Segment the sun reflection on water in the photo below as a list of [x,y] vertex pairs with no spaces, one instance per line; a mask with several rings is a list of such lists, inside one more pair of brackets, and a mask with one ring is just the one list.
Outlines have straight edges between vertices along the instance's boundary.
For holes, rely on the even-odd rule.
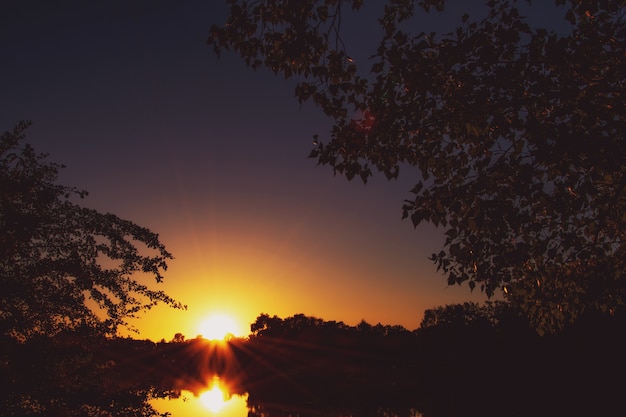
[[211,411],[217,412],[223,408],[232,398],[232,396],[229,398],[227,390],[221,383],[220,378],[214,378],[210,388],[199,395],[199,399],[204,406]]
[[192,391],[182,390],[180,397],[168,399],[166,398],[153,399],[150,404],[160,413],[170,412],[172,416],[197,417],[210,415],[222,417],[248,417],[247,395],[231,395],[228,391],[227,386],[218,377],[214,377],[205,391],[194,394]]

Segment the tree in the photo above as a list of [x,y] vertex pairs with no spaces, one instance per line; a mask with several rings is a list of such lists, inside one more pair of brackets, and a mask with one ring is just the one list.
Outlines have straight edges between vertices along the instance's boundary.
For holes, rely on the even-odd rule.
[[410,32],[413,14],[441,12],[446,0],[395,0],[386,2],[379,21],[382,37],[369,62],[357,63],[349,56],[341,35],[341,14],[361,9],[363,0],[266,0],[251,2],[230,0],[231,12],[226,25],[212,27],[208,42],[218,55],[224,50],[235,50],[253,70],[264,66],[287,78],[298,76],[295,94],[300,102],[311,101],[333,120],[333,127],[326,141],[315,134],[311,157],[349,179],[360,178],[365,182],[377,171],[390,179],[397,178],[401,170],[416,170],[421,176],[403,207],[403,218],[409,218],[415,226],[427,221],[441,228],[446,237],[444,247],[431,258],[450,284],[466,283],[472,291],[477,286],[490,297],[501,294],[526,314],[539,332],[558,330],[589,310],[611,313],[623,308],[626,295],[626,192],[626,129],[623,99],[625,78],[626,8],[622,0],[556,0],[570,29],[557,31],[554,27],[532,27],[518,9],[532,6],[513,0],[488,0],[486,16],[474,19],[467,14],[459,16],[457,29],[447,34]]
[[111,214],[104,214],[78,205],[75,201],[86,196],[87,192],[55,183],[61,165],[46,162],[47,155],[36,153],[32,146],[22,143],[29,123],[21,121],[12,131],[2,134],[0,142],[0,245],[0,335],[24,340],[36,335],[52,336],[63,330],[89,329],[99,335],[115,335],[119,326],[127,325],[130,317],[159,303],[163,303],[175,308],[186,308],[161,291],[151,289],[137,280],[137,274],[149,274],[161,283],[170,255],[154,232]]
[[182,333],[178,332],[177,334],[176,332],[172,340],[172,343],[182,343],[185,341],[185,337]]
[[496,319],[493,306],[490,304],[480,307],[477,303],[471,302],[466,302],[462,304],[447,305],[426,310],[424,316],[420,325],[420,329],[424,329],[439,326],[449,326],[466,327],[480,320],[490,322]]
[[275,315],[270,317],[267,313],[261,313],[256,319],[254,323],[252,323],[250,327],[252,336],[276,337],[284,333],[284,321],[279,317]]

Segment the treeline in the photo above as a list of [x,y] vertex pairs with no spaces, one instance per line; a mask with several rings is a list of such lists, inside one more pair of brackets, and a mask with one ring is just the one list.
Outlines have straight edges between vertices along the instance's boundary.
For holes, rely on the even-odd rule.
[[626,374],[625,341],[626,321],[624,316],[587,315],[582,321],[558,334],[541,336],[529,327],[527,319],[503,303],[490,303],[481,307],[472,302],[433,309],[426,312],[420,328],[410,331],[399,326],[371,325],[362,321],[357,327],[300,315],[283,319],[262,314],[252,326],[252,335],[238,354],[240,364],[246,371],[251,404],[279,404],[289,398],[294,405],[311,404],[333,408],[347,407],[351,410],[393,410],[393,414],[408,415],[416,409],[426,416],[608,415],[616,410],[626,410],[623,394],[626,384],[622,376]]
[[261,314],[252,325],[251,336],[219,343],[198,338],[187,340],[179,334],[169,342],[117,338],[111,339],[78,332],[62,333],[53,338],[39,338],[23,344],[2,340],[3,372],[9,384],[3,393],[3,405],[11,404],[11,396],[23,398],[25,391],[49,406],[47,415],[55,415],[50,404],[63,404],[67,410],[76,405],[94,403],[105,409],[111,402],[137,411],[139,415],[151,415],[143,407],[150,396],[177,396],[184,389],[199,393],[213,376],[220,376],[228,385],[232,394],[247,394],[251,415],[277,416],[297,413],[301,415],[348,411],[353,415],[410,415],[416,410],[426,417],[468,416],[567,415],[608,415],[615,410],[623,410],[626,367],[624,333],[626,322],[623,316],[603,317],[591,316],[559,334],[542,336],[531,330],[523,318],[499,304],[483,306],[467,303],[428,310],[419,329],[409,331],[401,326],[373,325],[363,321],[355,326],[299,314],[286,318]]

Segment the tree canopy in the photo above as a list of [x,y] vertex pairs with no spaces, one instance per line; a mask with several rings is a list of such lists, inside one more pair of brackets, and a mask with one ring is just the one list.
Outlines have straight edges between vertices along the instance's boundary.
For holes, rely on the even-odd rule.
[[47,155],[38,153],[30,145],[22,143],[29,123],[21,122],[11,131],[5,132],[0,139],[0,265],[0,335],[24,340],[36,335],[52,336],[63,330],[88,329],[102,335],[114,335],[119,327],[128,325],[127,319],[161,302],[175,308],[186,308],[162,291],[153,290],[139,281],[138,274],[146,274],[161,282],[171,256],[154,232],[109,213],[105,214],[81,206],[75,202],[85,196],[86,192],[56,183],[60,165],[46,161]]
[[225,25],[212,27],[208,42],[218,55],[224,50],[236,51],[252,69],[266,67],[286,78],[297,76],[295,95],[300,102],[311,101],[334,121],[328,137],[315,135],[311,157],[349,179],[358,178],[365,182],[377,171],[390,179],[397,178],[402,170],[415,170],[421,175],[403,206],[403,215],[416,226],[426,221],[442,228],[446,238],[443,249],[431,256],[438,270],[443,271],[449,284],[467,284],[471,290],[477,287],[489,296],[502,294],[509,302],[522,309],[540,332],[558,330],[590,310],[610,314],[623,307],[626,296],[626,168],[625,115],[623,97],[625,79],[626,7],[622,0],[554,0],[565,20],[542,26],[531,25],[519,10],[533,8],[528,3],[511,0],[489,0],[484,16],[459,15],[456,29],[448,33],[425,33],[411,21],[417,13],[439,13],[445,9],[446,0],[388,0],[378,19],[381,36],[368,62],[356,62],[349,54],[351,46],[342,39],[342,16],[361,11],[364,0],[271,0],[247,1],[229,0],[232,9]]

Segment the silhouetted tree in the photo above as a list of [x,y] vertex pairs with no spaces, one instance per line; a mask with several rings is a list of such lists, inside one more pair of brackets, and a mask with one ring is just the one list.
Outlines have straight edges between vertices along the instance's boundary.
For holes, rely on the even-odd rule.
[[481,307],[478,303],[472,302],[442,306],[426,310],[419,328],[424,329],[429,327],[453,325],[454,326],[467,326],[479,320],[491,322],[495,319],[490,303]]
[[45,154],[39,154],[30,145],[22,143],[29,123],[21,122],[12,131],[3,133],[0,142],[0,225],[0,276],[2,291],[0,297],[0,335],[24,340],[36,334],[53,335],[63,330],[87,326],[107,335],[115,335],[118,326],[127,324],[128,318],[161,302],[175,308],[185,308],[163,292],[151,289],[137,280],[135,275],[141,273],[151,275],[160,283],[163,278],[162,273],[167,267],[166,261],[172,258],[154,232],[111,214],[104,214],[78,205],[75,199],[84,197],[88,193],[56,183],[60,165],[47,162]]
[[181,333],[176,333],[173,338],[172,341],[174,343],[181,343],[185,341],[185,336]]
[[295,92],[300,102],[310,100],[335,122],[329,138],[325,143],[316,136],[311,157],[350,179],[358,176],[365,182],[376,170],[390,179],[399,177],[400,167],[417,170],[421,177],[403,208],[403,216],[410,218],[415,226],[427,221],[444,228],[446,239],[443,249],[431,258],[451,284],[467,283],[472,290],[477,286],[489,296],[503,291],[506,299],[522,308],[540,332],[557,330],[589,309],[609,313],[621,308],[626,300],[626,158],[624,94],[626,29],[625,8],[622,0],[555,0],[566,20],[547,27],[531,27],[519,11],[516,0],[490,0],[482,19],[459,15],[458,27],[449,34],[424,33],[410,23],[418,5],[426,12],[445,9],[446,0],[388,0],[378,21],[382,37],[369,62],[354,62],[341,37],[342,13],[360,9],[364,0],[242,1],[230,0],[231,12],[226,25],[212,27],[209,41],[218,55],[225,49],[237,51],[251,68],[266,67],[285,77],[299,76]]
[[0,416],[43,415],[81,416],[86,415],[150,416],[158,414],[147,401],[156,392],[145,380],[136,386],[123,381],[113,360],[101,350],[107,341],[138,312],[160,303],[176,308],[185,308],[163,292],[151,289],[137,280],[137,274],[151,275],[159,282],[171,256],[154,233],[127,220],[80,206],[76,201],[86,195],[84,191],[58,184],[57,177],[61,165],[46,162],[47,155],[36,153],[32,146],[22,143],[29,123],[21,122],[12,131],[3,133],[0,139],[0,343],[0,368],[5,386],[0,394]]
[[283,319],[275,315],[270,317],[267,313],[261,313],[257,318],[254,323],[251,324],[250,328],[252,336],[261,336],[272,337],[276,336],[281,335],[284,330],[283,327]]

